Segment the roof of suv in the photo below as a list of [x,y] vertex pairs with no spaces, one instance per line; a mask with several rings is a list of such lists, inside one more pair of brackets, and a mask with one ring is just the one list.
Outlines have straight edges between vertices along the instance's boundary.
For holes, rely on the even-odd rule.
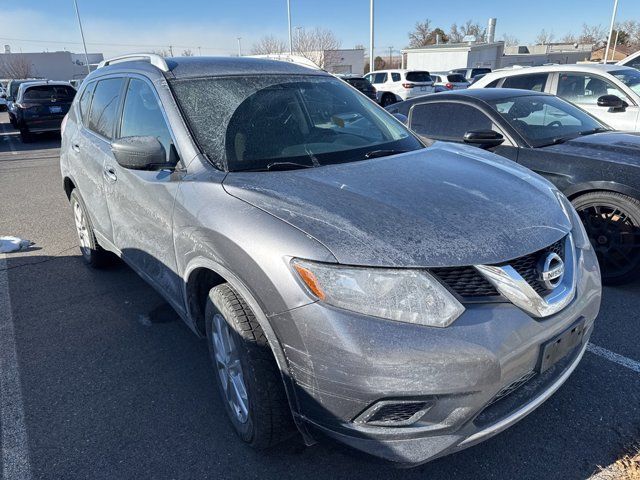
[[[250,57],[202,57],[173,57],[165,59],[169,70],[164,72],[166,76],[174,78],[186,78],[216,76],[225,76],[255,74],[319,75],[330,75],[324,71],[311,69],[292,62]],[[152,68],[148,61],[139,58],[128,61],[119,61],[98,69],[96,72],[106,73],[110,71],[122,71],[133,67],[137,70],[141,68]]]

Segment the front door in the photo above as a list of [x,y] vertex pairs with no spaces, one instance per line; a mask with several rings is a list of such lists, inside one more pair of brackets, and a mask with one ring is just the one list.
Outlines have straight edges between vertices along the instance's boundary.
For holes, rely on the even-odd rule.
[[174,170],[177,160],[176,147],[154,88],[148,80],[134,76],[126,85],[121,121],[116,133],[116,138],[139,136],[153,136],[161,142],[167,154],[166,168],[158,168],[152,171],[135,170],[124,168],[118,164],[114,157],[108,160],[106,166],[108,176],[105,188],[113,228],[114,242],[128,263],[161,291],[176,307],[181,308],[182,282],[177,273],[173,236],[172,216],[175,197],[182,175]]

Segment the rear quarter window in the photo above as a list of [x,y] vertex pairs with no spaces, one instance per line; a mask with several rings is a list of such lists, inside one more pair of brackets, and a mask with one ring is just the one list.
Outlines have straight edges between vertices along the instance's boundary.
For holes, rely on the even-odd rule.
[[95,82],[92,82],[85,88],[80,99],[79,104],[80,118],[82,119],[83,123],[87,123],[89,111],[94,90],[95,86]]
[[518,75],[507,77],[502,84],[502,88],[511,88],[535,91],[540,92],[544,92],[547,83],[548,73],[539,73],[537,74],[532,74]]

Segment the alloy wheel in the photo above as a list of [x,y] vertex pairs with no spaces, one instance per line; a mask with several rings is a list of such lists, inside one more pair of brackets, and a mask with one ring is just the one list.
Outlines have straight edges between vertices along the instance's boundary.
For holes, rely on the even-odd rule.
[[237,420],[241,423],[247,422],[249,409],[248,395],[241,363],[238,350],[227,322],[221,314],[218,313],[213,316],[213,329],[211,337],[215,359],[216,367],[227,403]]
[[73,212],[77,233],[82,254],[86,257],[90,257],[91,245],[89,237],[89,232],[84,211],[82,207],[77,200],[73,199]]

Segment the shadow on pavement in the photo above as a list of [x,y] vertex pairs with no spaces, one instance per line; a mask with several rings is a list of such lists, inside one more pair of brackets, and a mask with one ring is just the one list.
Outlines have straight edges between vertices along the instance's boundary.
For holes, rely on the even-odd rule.
[[358,479],[387,478],[410,479],[491,478],[586,478],[600,465],[608,465],[639,433],[640,385],[637,375],[587,354],[574,374],[555,396],[519,424],[483,444],[410,470],[398,470],[328,442],[306,449],[294,440],[266,452],[255,452],[238,440],[231,428],[217,392],[205,342],[196,337],[154,291],[122,263],[102,271],[88,269],[79,256],[56,257],[31,255],[27,258],[7,257],[9,283],[30,451],[34,478],[253,478]]

